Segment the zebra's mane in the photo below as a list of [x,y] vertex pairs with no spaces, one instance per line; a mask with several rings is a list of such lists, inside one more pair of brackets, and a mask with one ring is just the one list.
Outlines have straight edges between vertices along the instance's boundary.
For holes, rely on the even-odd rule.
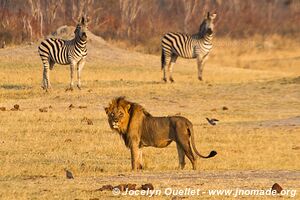
[[194,34],[200,38],[203,38],[207,32],[206,25],[207,21],[208,20],[204,19],[199,28],[199,32],[196,34]]

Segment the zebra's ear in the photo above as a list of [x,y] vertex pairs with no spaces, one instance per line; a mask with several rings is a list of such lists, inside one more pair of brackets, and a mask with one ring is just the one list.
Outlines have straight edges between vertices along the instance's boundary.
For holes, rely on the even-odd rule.
[[210,17],[210,12],[207,12],[207,19],[211,18]]
[[210,15],[210,19],[212,19],[212,20],[216,18],[217,14],[215,13]]
[[88,15],[86,18],[86,24],[89,24],[90,21],[90,17]]

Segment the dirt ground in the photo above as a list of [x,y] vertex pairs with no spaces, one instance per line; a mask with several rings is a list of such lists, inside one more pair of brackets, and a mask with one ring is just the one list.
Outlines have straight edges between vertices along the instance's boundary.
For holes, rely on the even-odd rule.
[[[1,180],[2,187],[5,186],[10,193],[6,193],[2,198],[12,199],[17,198],[42,198],[51,199],[55,198],[80,199],[95,199],[126,198],[130,199],[151,197],[150,193],[147,195],[125,195],[125,191],[115,194],[111,191],[102,191],[98,190],[104,185],[109,184],[116,186],[122,183],[129,184],[135,184],[139,186],[146,183],[150,183],[154,185],[154,190],[162,191],[161,194],[152,195],[154,199],[193,199],[197,198],[206,199],[240,199],[244,198],[257,199],[265,199],[290,198],[297,199],[298,193],[289,193],[286,195],[277,194],[273,196],[248,195],[244,194],[237,195],[235,190],[269,190],[276,181],[283,185],[285,190],[294,190],[299,191],[299,183],[300,175],[299,171],[277,171],[251,170],[249,171],[226,171],[208,172],[178,171],[158,172],[124,173],[108,175],[101,175],[97,177],[82,177],[69,180],[54,176],[50,177],[45,176],[19,177],[12,180]],[[170,193],[170,187],[172,191],[188,189],[200,190],[201,193],[193,195],[180,195],[177,193]],[[223,190],[232,190],[232,194],[222,195],[208,192],[215,190]],[[9,184],[13,181],[13,186]]]

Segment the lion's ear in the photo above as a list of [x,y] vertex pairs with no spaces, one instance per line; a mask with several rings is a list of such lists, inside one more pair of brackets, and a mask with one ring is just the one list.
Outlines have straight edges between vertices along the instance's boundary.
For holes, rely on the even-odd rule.
[[104,107],[104,109],[106,113],[107,115],[109,110],[108,107]]
[[127,104],[126,107],[127,112],[129,112],[130,108],[131,108],[131,104]]

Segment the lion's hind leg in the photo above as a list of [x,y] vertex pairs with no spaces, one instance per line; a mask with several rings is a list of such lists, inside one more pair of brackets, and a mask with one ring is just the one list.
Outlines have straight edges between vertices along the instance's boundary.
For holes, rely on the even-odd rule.
[[192,151],[190,144],[190,142],[187,143],[189,144],[185,144],[183,148],[184,148],[185,155],[186,155],[191,162],[193,170],[196,170],[197,166],[196,168],[196,159]]
[[179,169],[184,169],[186,163],[185,162],[185,154],[184,150],[180,145],[179,143],[176,143],[178,155],[179,163]]
[[196,159],[193,153],[190,142],[190,134],[185,125],[186,124],[178,123],[176,124],[177,140],[178,145],[182,148],[185,154],[191,162],[194,171],[195,169],[196,171]]

